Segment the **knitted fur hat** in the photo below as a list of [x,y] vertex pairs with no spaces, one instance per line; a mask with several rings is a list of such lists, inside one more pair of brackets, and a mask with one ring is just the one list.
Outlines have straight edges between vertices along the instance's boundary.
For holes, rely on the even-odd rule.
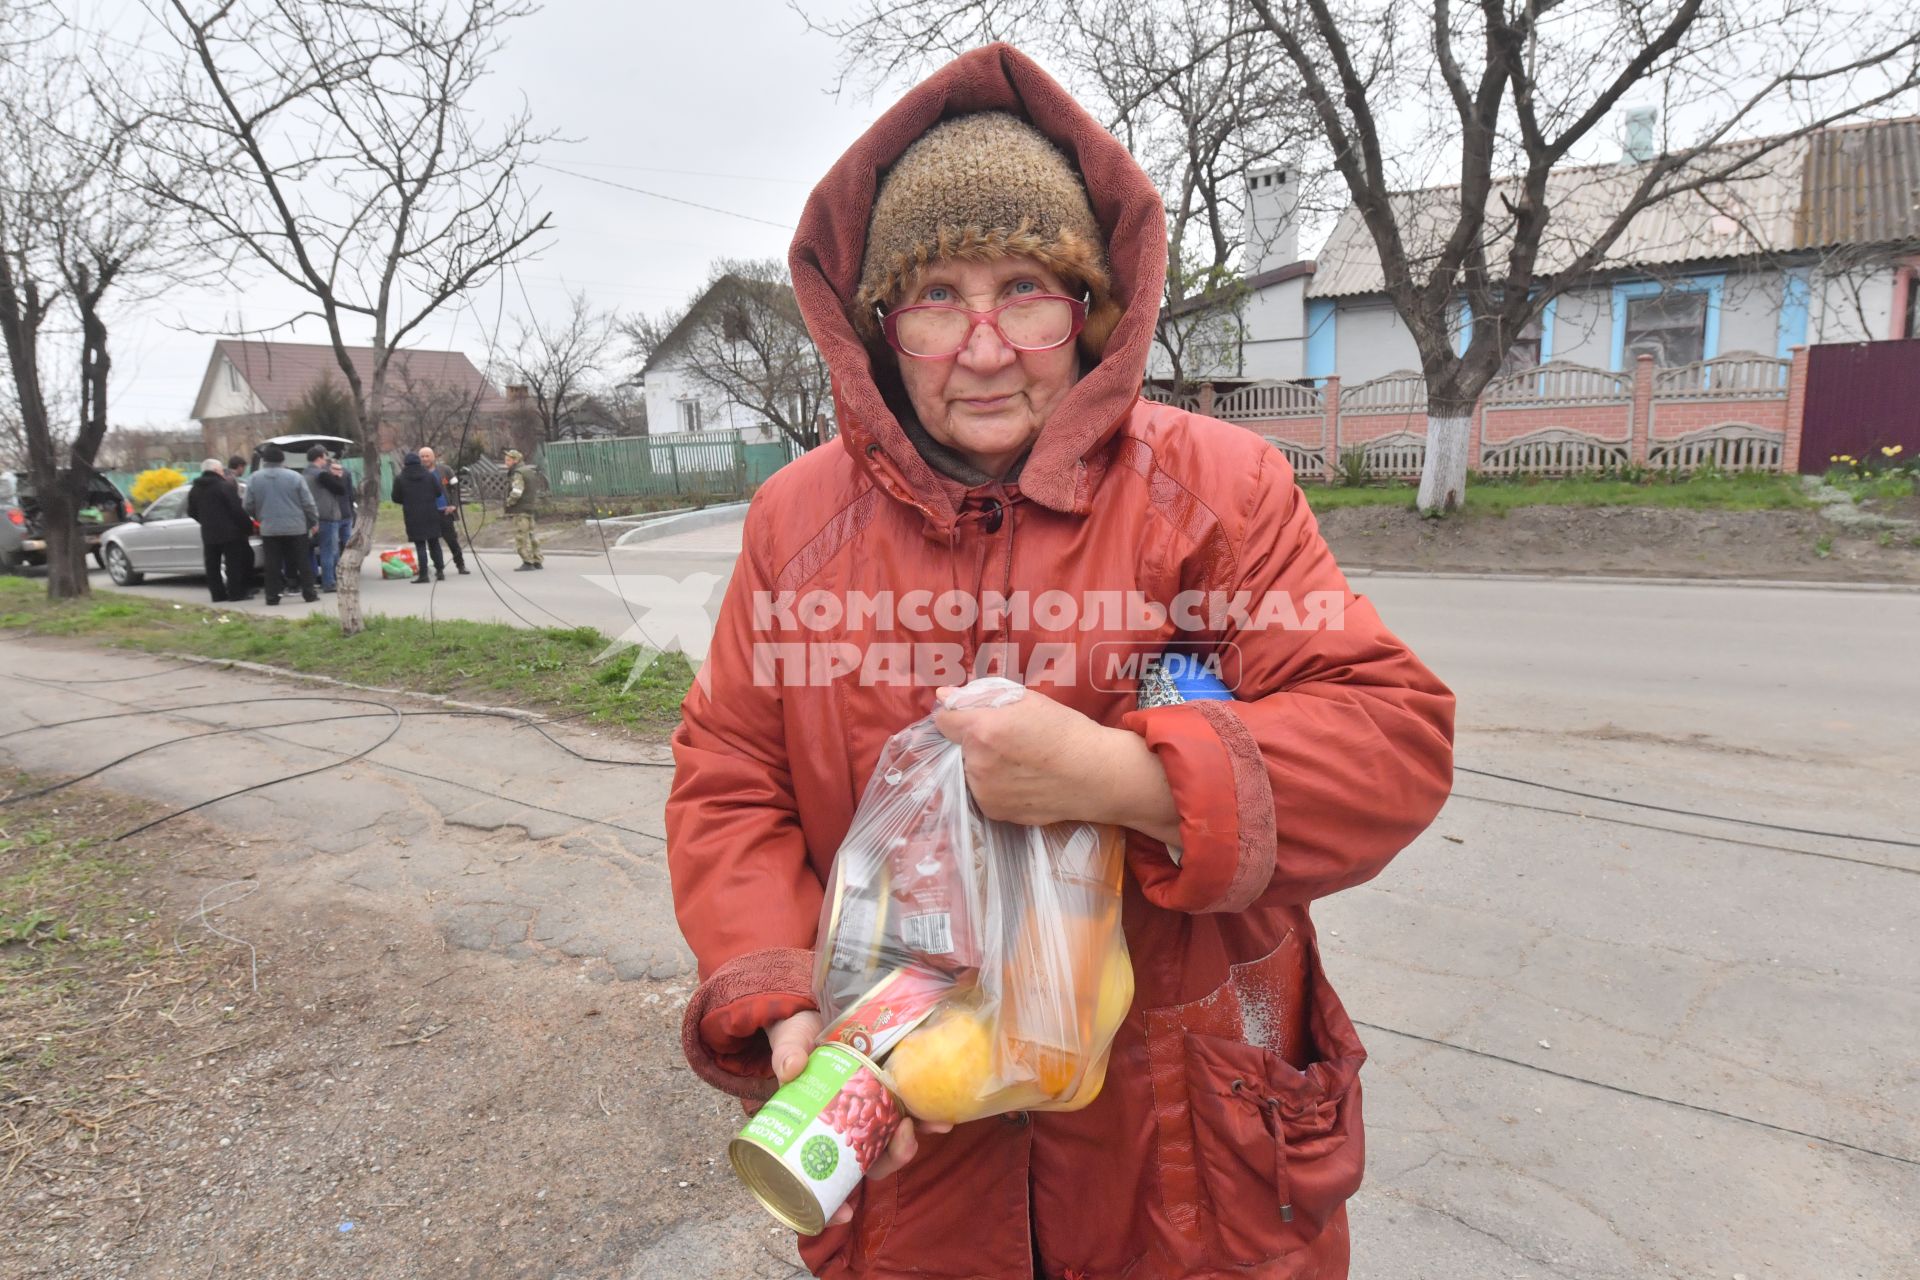
[[1089,292],[1088,318],[1079,340],[1083,351],[1096,362],[1123,311],[1112,295],[1101,228],[1093,215],[1084,185],[1066,155],[1034,127],[1010,112],[990,111],[954,117],[936,124],[904,151],[881,180],[868,227],[861,278],[853,309],[854,326],[871,342],[881,341],[876,305],[894,305],[915,273],[938,260],[990,261],[1009,256],[1027,256]]

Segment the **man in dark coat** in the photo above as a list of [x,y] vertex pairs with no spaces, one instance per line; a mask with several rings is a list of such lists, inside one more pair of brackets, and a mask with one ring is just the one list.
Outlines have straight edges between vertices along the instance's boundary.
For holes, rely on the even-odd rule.
[[418,451],[424,467],[439,478],[445,499],[442,515],[442,536],[452,557],[457,573],[464,575],[468,573],[458,535],[458,527],[460,504],[460,477],[450,466],[438,462],[435,452],[431,447],[423,446]]
[[444,557],[441,543],[442,511],[446,499],[438,477],[424,466],[419,453],[409,452],[391,488],[390,500],[402,508],[406,533],[415,548],[416,585],[432,582],[427,573],[427,557],[430,551],[436,578],[444,580]]
[[199,524],[209,591],[213,602],[237,602],[250,598],[249,580],[253,557],[251,545],[252,521],[244,509],[237,487],[226,478],[223,465],[216,459],[205,459],[201,474],[190,484],[186,513]]

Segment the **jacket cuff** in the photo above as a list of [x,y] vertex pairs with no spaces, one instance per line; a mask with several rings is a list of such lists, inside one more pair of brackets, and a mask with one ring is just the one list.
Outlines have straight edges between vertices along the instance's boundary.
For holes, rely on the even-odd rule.
[[766,1028],[783,1019],[818,1007],[811,990],[813,952],[799,948],[778,948],[745,954],[723,965],[696,989],[683,1016],[682,1051],[700,1079],[727,1093],[746,1099],[766,1099],[778,1088],[771,1067]]
[[1130,712],[1121,720],[1122,727],[1141,735],[1166,771],[1180,819],[1180,858],[1177,864],[1158,843],[1136,835],[1129,843],[1129,863],[1146,897],[1160,907],[1192,913],[1237,912],[1251,905],[1265,890],[1274,875],[1277,845],[1274,800],[1269,772],[1256,740],[1229,701],[1198,701]]

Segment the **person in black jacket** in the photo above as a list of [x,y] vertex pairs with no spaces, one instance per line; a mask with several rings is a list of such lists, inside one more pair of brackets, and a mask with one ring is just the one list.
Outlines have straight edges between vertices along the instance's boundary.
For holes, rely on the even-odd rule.
[[249,581],[253,557],[250,541],[253,525],[242,504],[237,487],[225,477],[223,464],[211,457],[203,462],[202,472],[190,486],[186,513],[199,524],[208,586],[213,602],[239,602],[251,597]]
[[406,534],[415,548],[416,584],[425,584],[431,581],[427,573],[427,556],[430,550],[435,574],[439,580],[444,580],[444,555],[441,541],[442,513],[446,499],[438,476],[426,469],[418,453],[410,452],[405,455],[402,469],[393,482],[389,499],[402,507]]

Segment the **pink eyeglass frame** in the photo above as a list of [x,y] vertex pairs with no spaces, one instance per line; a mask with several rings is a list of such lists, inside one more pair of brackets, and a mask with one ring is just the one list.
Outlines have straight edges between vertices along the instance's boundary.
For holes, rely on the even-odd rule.
[[[1055,294],[1036,294],[1015,298],[987,311],[977,311],[949,304],[921,303],[888,312],[881,317],[883,333],[889,344],[898,354],[917,359],[949,359],[958,355],[970,343],[974,330],[984,324],[992,328],[1001,341],[1014,351],[1033,353],[1055,350],[1072,342],[1083,330],[1087,314],[1086,301]],[[1039,347],[1020,346],[1009,339],[999,325],[999,314],[1012,306],[1040,300],[1058,300],[1069,304],[1073,319],[1068,334],[1058,342]],[[934,309],[959,312],[969,317],[972,323],[958,346],[943,355],[924,355],[908,351],[901,345],[896,333],[898,318],[912,312]]]

